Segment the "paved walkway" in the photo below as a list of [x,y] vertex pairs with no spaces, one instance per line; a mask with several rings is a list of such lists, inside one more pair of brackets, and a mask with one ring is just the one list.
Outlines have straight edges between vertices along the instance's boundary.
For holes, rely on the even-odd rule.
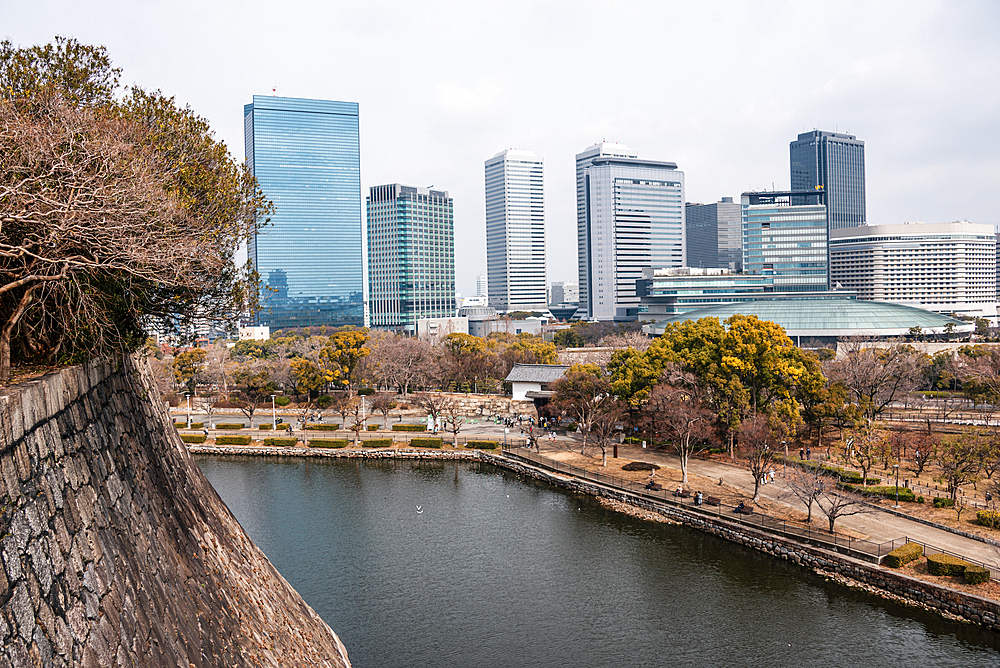
[[[1000,548],[974,539],[968,538],[887,512],[877,510],[869,514],[854,515],[837,519],[837,526],[842,526],[869,536],[872,541],[879,543],[906,537],[979,561],[995,565],[995,572],[1000,572]],[[748,470],[725,462],[696,458],[689,459],[689,473],[714,480],[723,479],[725,484],[743,490],[748,497],[752,495],[754,484],[753,478]],[[629,445],[618,445],[619,457],[656,463],[680,470],[680,463],[677,457],[666,452]],[[760,489],[761,496],[771,502],[779,503],[806,512],[806,508],[781,482],[781,466],[775,466],[776,478],[773,484],[762,485]],[[553,447],[552,443],[542,443],[541,453],[566,452],[566,441]],[[813,507],[813,522],[822,528],[826,527],[826,518]],[[900,510],[905,513],[906,504]]]

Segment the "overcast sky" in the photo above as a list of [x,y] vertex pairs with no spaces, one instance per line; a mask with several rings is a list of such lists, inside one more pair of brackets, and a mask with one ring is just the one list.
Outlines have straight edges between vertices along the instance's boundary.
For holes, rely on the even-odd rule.
[[966,219],[976,223],[1000,224],[1000,2],[993,0],[821,2],[638,1],[376,2],[106,0],[0,0],[0,35],[22,46],[50,41],[56,33],[107,47],[125,82],[163,90],[208,119],[236,157],[243,158],[243,105],[259,94],[353,101],[360,103],[362,187],[395,182],[448,189],[455,202],[457,290],[472,295],[476,274],[485,273],[484,160],[507,147],[529,149],[544,158],[548,280],[576,280],[574,154],[603,139],[625,143],[647,159],[674,161],[686,173],[687,201],[712,202],[747,190],[789,186],[788,145],[798,133],[816,128],[854,134],[866,143],[867,213],[870,224]]

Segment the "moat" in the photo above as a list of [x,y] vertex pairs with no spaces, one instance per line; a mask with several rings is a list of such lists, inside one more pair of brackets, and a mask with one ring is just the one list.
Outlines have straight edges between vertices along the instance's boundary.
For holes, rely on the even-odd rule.
[[482,666],[781,666],[825,665],[994,666],[1000,664],[1000,635],[979,627],[949,622],[933,615],[831,584],[805,569],[680,526],[649,523],[606,510],[590,497],[570,494],[480,463],[295,459],[196,456],[199,465],[256,544],[346,644],[354,668]]

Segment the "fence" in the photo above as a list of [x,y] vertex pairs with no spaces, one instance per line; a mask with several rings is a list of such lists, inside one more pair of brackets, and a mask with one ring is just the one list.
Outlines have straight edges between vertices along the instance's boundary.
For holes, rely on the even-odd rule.
[[[526,450],[509,447],[502,450],[504,455],[554,472],[593,482],[673,507],[681,507],[690,512],[704,516],[721,518],[770,533],[834,551],[871,563],[880,564],[883,557],[897,547],[907,542],[920,542],[905,537],[880,543],[836,533],[832,534],[780,518],[773,517],[756,511],[749,515],[739,514],[723,509],[723,505],[714,506],[696,505],[693,499],[675,497],[672,490],[650,491],[643,484],[617,476],[591,471],[560,462]],[[1000,581],[1000,569],[995,565],[991,565],[932,546],[919,543],[925,546],[925,553],[945,553],[991,570],[991,579]]]

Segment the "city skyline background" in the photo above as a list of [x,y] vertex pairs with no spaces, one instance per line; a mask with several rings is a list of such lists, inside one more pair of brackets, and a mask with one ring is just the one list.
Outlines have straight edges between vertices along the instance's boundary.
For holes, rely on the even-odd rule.
[[527,149],[544,159],[548,281],[577,281],[575,155],[600,140],[622,142],[646,159],[676,162],[686,177],[687,202],[710,203],[749,190],[789,187],[789,144],[799,133],[815,129],[852,133],[865,143],[868,223],[884,225],[907,221],[1000,223],[1000,37],[1000,4],[985,0],[957,3],[938,1],[859,3],[779,2],[749,5],[737,2],[582,2],[426,3],[214,2],[167,1],[159,3],[38,1],[32,4],[0,0],[4,23],[0,36],[22,46],[47,43],[59,34],[106,46],[115,65],[123,69],[122,83],[158,88],[205,117],[236,158],[243,158],[243,105],[257,94],[357,102],[360,108],[361,188],[397,182],[448,190],[454,200],[457,290],[469,296],[486,265],[483,161],[506,148]]

